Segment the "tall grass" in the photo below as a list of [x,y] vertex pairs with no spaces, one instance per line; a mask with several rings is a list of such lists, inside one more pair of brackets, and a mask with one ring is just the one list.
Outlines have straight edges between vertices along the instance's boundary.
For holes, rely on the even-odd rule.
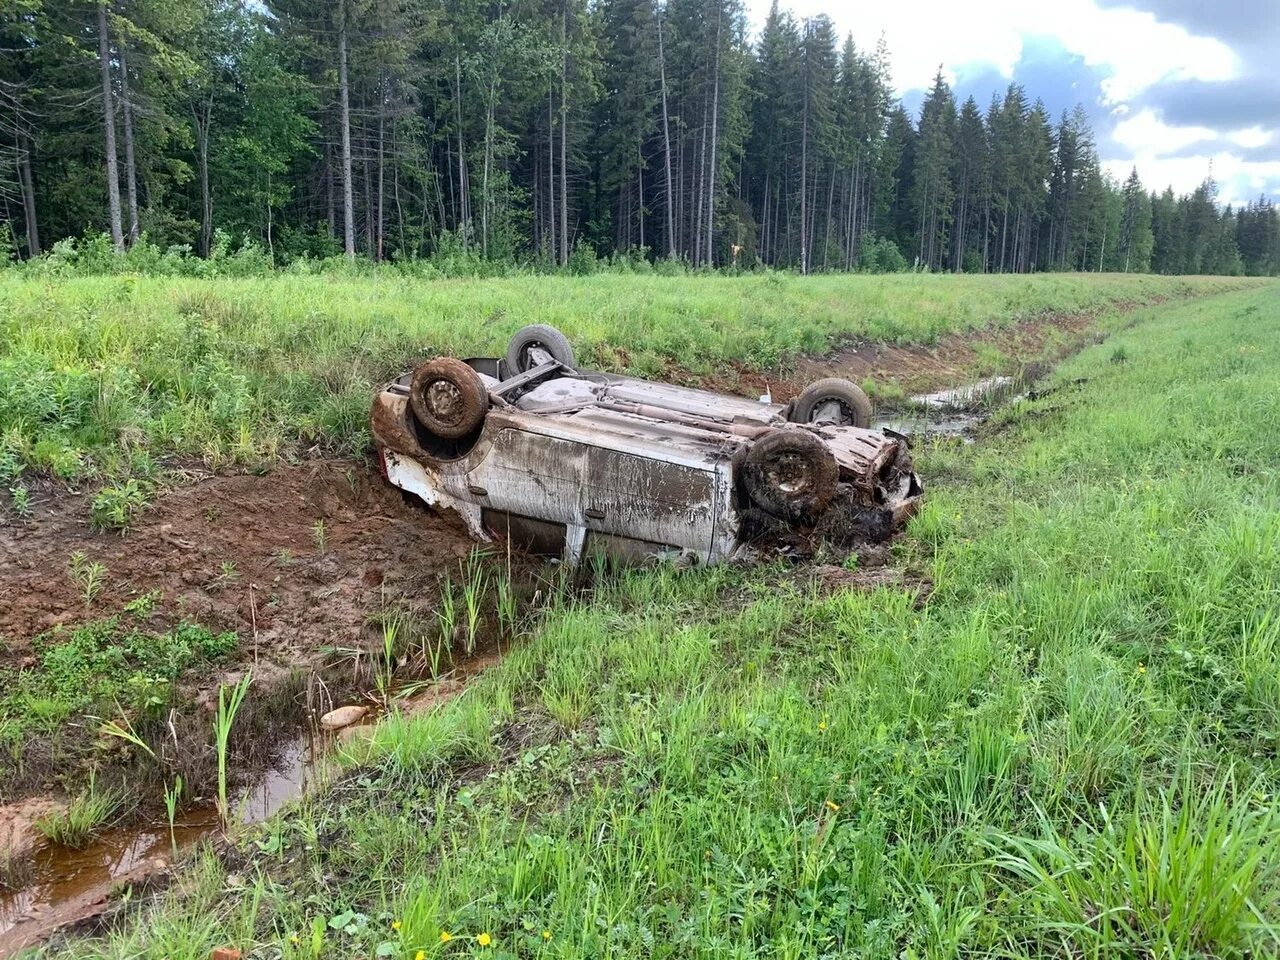
[[1255,281],[1202,278],[1064,275],[979,277],[923,276],[563,277],[423,281],[393,274],[362,278],[277,276],[210,280],[129,276],[44,280],[0,273],[0,483],[25,466],[72,478],[94,472],[145,479],[156,471],[156,458],[173,453],[201,456],[213,465],[264,461],[298,445],[347,452],[363,449],[371,387],[434,353],[500,355],[514,329],[531,322],[552,323],[566,330],[583,364],[653,376],[674,366],[701,374],[737,363],[776,370],[798,354],[821,353],[845,338],[928,343],[951,331],[1006,324],[1047,311],[1100,311],[1117,304],[1238,287]]

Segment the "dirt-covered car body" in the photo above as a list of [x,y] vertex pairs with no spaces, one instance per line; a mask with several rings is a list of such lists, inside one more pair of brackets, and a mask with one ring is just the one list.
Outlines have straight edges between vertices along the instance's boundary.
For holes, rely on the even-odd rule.
[[838,470],[837,493],[820,513],[840,510],[870,539],[881,539],[913,510],[922,492],[903,437],[832,422],[789,424],[789,407],[626,377],[575,370],[553,362],[516,374],[504,359],[465,360],[483,384],[491,402],[480,426],[464,437],[446,440],[425,430],[413,410],[414,374],[407,374],[378,393],[372,413],[372,429],[388,481],[435,507],[456,510],[477,539],[508,538],[520,546],[544,552],[562,552],[571,563],[595,551],[633,556],[677,551],[714,564],[778,525],[805,530],[819,529],[825,517],[781,507],[768,517],[753,503],[743,481],[751,448],[769,434],[807,432],[829,451]]

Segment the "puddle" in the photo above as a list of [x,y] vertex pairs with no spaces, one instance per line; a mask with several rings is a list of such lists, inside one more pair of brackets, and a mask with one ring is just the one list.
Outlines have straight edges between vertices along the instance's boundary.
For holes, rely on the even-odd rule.
[[[75,850],[40,839],[25,856],[31,865],[30,879],[22,890],[0,893],[0,958],[8,957],[43,940],[60,928],[101,915],[110,905],[114,890],[166,872],[175,854],[221,834],[217,812],[212,800],[192,804],[176,816],[172,835],[165,810],[158,808],[140,821],[102,831],[83,849]],[[327,746],[373,728],[380,716],[372,710],[364,719],[331,735],[314,734],[305,726],[274,748],[272,764],[235,801],[236,816],[243,825],[251,825],[265,821],[312,786]],[[395,704],[407,716],[436,706],[461,693],[468,681],[499,660],[505,645],[495,644],[477,650],[448,673],[424,685],[409,680],[401,688],[406,695]],[[360,702],[360,696],[343,698],[350,702]]]
[[931,410],[954,411],[966,411],[971,410],[985,402],[997,399],[1011,392],[1017,381],[1013,376],[996,376],[933,393],[912,396],[911,401],[913,405]]
[[974,431],[987,420],[997,403],[1007,400],[1015,403],[1020,397],[1010,395],[1027,381],[1022,377],[996,376],[948,389],[910,397],[908,410],[894,412],[873,422],[873,428],[893,430],[914,439],[955,437],[969,443],[974,441]]
[[[106,829],[80,850],[41,840],[26,856],[31,864],[31,879],[23,889],[0,895],[0,957],[8,956],[44,938],[62,926],[96,916],[108,907],[113,889],[166,871],[176,853],[220,834],[219,818],[212,801],[197,802],[178,812],[171,832],[166,812],[156,811],[139,823]],[[323,751],[309,733],[281,746],[275,764],[247,790],[242,792],[236,809],[239,821],[248,826],[269,818],[287,802],[302,794],[314,777],[316,760]]]

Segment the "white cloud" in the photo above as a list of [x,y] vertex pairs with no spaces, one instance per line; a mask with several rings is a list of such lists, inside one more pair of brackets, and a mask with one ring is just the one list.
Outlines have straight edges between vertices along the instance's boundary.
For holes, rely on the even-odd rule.
[[1163,155],[1175,152],[1200,141],[1216,139],[1217,133],[1213,129],[1197,126],[1176,127],[1165,124],[1152,109],[1144,109],[1139,112],[1117,123],[1112,132],[1114,140],[1136,152],[1142,149],[1154,155]]
[[[852,0],[779,0],[800,19],[826,12],[842,36],[850,32],[860,49],[872,50],[883,32],[890,51],[893,81],[898,92],[927,88],[941,63],[948,81],[989,70],[1011,79],[1029,41],[1051,39],[1099,74],[1102,93],[1100,104],[1086,104],[1097,126],[1107,169],[1121,181],[1135,163],[1145,184],[1188,193],[1211,172],[1221,185],[1221,201],[1238,203],[1280,183],[1280,162],[1247,161],[1230,152],[1231,144],[1243,150],[1273,143],[1277,131],[1256,126],[1232,131],[1166,124],[1158,113],[1138,103],[1141,93],[1161,83],[1196,80],[1212,83],[1237,78],[1243,73],[1240,57],[1220,39],[1195,34],[1152,13],[1125,7],[1100,7],[1097,0],[908,0],[873,5]],[[757,31],[767,17],[771,0],[747,0],[751,24]],[[1170,156],[1193,150],[1194,156]],[[1045,91],[1028,90],[1033,97]]]
[[1122,181],[1136,164],[1143,182],[1150,189],[1161,189],[1170,184],[1176,193],[1190,192],[1210,174],[1219,185],[1219,202],[1239,206],[1265,192],[1274,192],[1276,184],[1280,182],[1280,161],[1247,161],[1226,151],[1207,152],[1199,155],[1170,157],[1142,149],[1131,158],[1107,160],[1103,165],[1116,179]]
[[[1171,79],[1226,80],[1238,74],[1238,59],[1232,49],[1215,38],[1194,36],[1180,26],[1158,21],[1153,14],[1125,8],[1099,8],[1094,0],[1059,0],[1050,4],[1028,0],[974,0],[968,4],[947,0],[906,0],[874,6],[848,0],[793,0],[788,6],[799,19],[826,12],[842,35],[850,32],[861,49],[871,49],[883,31],[891,53],[894,83],[899,92],[927,86],[940,63],[951,80],[956,70],[987,66],[1010,78],[1028,36],[1048,36],[1107,75],[1102,84],[1107,100],[1118,104],[1158,82]],[[751,23],[758,28],[767,16],[770,0],[748,0]]]
[[1246,128],[1232,132],[1227,135],[1228,139],[1242,147],[1249,148],[1256,148],[1264,146],[1272,141],[1274,133],[1257,126]]

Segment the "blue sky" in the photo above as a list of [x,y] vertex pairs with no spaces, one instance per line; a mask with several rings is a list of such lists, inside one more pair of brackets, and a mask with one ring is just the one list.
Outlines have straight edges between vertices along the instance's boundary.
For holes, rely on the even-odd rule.
[[[1119,180],[1135,165],[1148,189],[1172,185],[1177,192],[1189,192],[1211,172],[1220,185],[1220,201],[1238,203],[1262,194],[1280,197],[1280,0],[1058,0],[1049,4],[1032,0],[900,0],[892,5],[811,0],[781,0],[799,18],[824,12],[863,49],[871,49],[883,32],[892,56],[895,87],[909,108],[916,109],[939,64],[961,100],[972,93],[984,111],[993,92],[1002,92],[1010,80],[1024,84],[1030,98],[1041,97],[1055,119],[1078,102],[1089,112],[1103,165]],[[748,0],[752,26],[758,28],[767,14],[770,0]]]

